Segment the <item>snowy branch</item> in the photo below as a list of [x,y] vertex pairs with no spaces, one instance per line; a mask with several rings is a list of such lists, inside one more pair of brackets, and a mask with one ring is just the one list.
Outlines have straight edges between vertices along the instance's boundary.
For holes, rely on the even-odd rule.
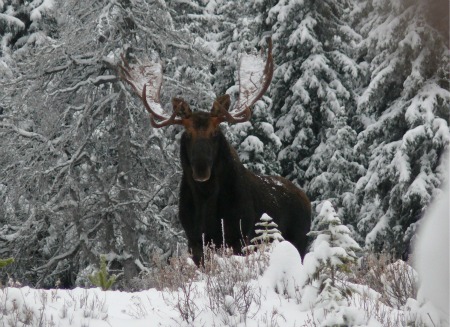
[[24,29],[25,28],[25,24],[19,19],[13,16],[8,15],[1,13],[0,14],[0,20],[6,21],[7,25],[14,25],[20,29]]
[[102,85],[103,84],[116,82],[118,80],[117,76],[113,75],[102,75],[104,76],[100,76],[93,78],[88,78],[87,80],[79,82],[75,85],[71,87],[59,90],[53,91],[55,92],[50,93],[50,95],[55,95],[59,93],[75,92],[76,91],[80,88],[84,86],[92,84],[96,86]]

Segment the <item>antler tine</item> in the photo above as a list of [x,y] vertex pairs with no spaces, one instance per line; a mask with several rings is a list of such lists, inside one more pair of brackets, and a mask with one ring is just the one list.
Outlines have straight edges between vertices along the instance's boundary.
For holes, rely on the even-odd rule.
[[160,62],[153,62],[147,61],[142,64],[129,64],[122,54],[121,56],[123,64],[118,63],[120,77],[130,85],[134,91],[141,99],[146,109],[149,113],[151,118],[151,123],[153,127],[157,128],[174,124],[182,124],[182,119],[176,119],[177,112],[172,113],[170,116],[164,111],[160,103],[160,91],[162,84],[162,67]]
[[[150,106],[146,100],[146,89],[147,85],[145,84],[143,88],[143,93],[142,91],[141,99],[143,99],[143,102],[145,107],[150,114],[151,124],[153,127],[158,128],[174,124],[181,124],[183,120],[179,119],[176,119],[178,112],[174,111],[171,116],[167,118],[157,114],[152,110]],[[161,120],[160,122],[156,121],[155,118]],[[155,99],[159,101],[159,90],[158,92],[158,99]]]
[[266,60],[264,64],[262,56],[246,55],[242,55],[239,70],[239,94],[237,102],[234,108],[229,112],[224,112],[225,120],[231,123],[245,122],[251,117],[251,108],[264,94],[268,88],[272,80],[274,67],[272,53],[272,40],[269,36],[268,41],[268,52]]
[[226,109],[222,108],[221,109],[222,117],[221,121],[225,121],[231,123],[239,123],[244,122],[249,120],[251,116],[251,112],[250,107],[248,107],[243,111],[241,112],[239,116],[236,116],[229,113]]

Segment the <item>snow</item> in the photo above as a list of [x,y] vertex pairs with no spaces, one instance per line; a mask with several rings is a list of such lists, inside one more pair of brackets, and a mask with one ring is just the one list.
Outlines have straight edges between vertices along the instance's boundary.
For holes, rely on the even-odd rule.
[[274,18],[275,15],[277,15],[277,20],[280,22],[284,21],[288,16],[289,12],[293,10],[295,6],[301,6],[305,3],[304,2],[303,0],[284,0],[280,1],[274,6],[270,9],[268,20],[268,24],[270,19]]
[[251,135],[250,135],[242,142],[241,146],[241,150],[246,152],[250,152],[261,153],[264,151],[264,145],[262,141],[260,141],[258,137]]
[[[324,295],[318,296],[319,286],[314,280],[313,276],[319,266],[318,256],[323,251],[318,248],[307,254],[303,264],[295,247],[287,241],[274,244],[264,255],[270,255],[269,263],[264,273],[248,280],[241,279],[233,285],[233,292],[223,295],[220,308],[212,307],[211,291],[211,285],[221,286],[219,279],[226,272],[235,272],[240,277],[248,274],[250,265],[241,266],[247,262],[251,262],[251,257],[239,257],[217,258],[222,272],[218,275],[208,276],[197,271],[198,280],[189,283],[189,297],[181,288],[176,291],[149,289],[134,293],[117,291],[103,291],[99,288],[66,290],[56,289],[46,290],[12,286],[0,288],[0,322],[1,327],[14,326],[15,321],[28,321],[30,325],[53,326],[96,327],[199,326],[228,326],[247,327],[266,326],[268,321],[277,326],[302,326],[313,323],[318,326],[342,324],[373,327],[383,326],[386,321],[413,321],[418,317],[437,317],[435,310],[429,302],[409,299],[404,309],[394,309],[380,303],[380,295],[366,286],[345,282],[351,290],[351,297],[345,301],[332,302],[335,307],[331,310],[320,301]],[[242,310],[243,299],[236,295],[239,288],[246,290],[250,305]],[[193,310],[188,322],[183,320],[181,313],[189,308]],[[333,215],[330,205],[326,204],[322,209]]]
[[406,198],[410,198],[416,195],[420,196],[422,202],[421,205],[425,205],[429,203],[430,197],[427,187],[429,184],[429,177],[425,172],[421,172],[414,180],[408,188],[406,194],[402,197]]
[[233,114],[239,113],[244,108],[253,103],[260,90],[261,86],[264,82],[264,70],[266,62],[262,56],[249,54],[243,54],[240,59],[239,78],[239,97],[238,102],[235,107],[230,113]]
[[159,93],[162,85],[163,77],[162,71],[163,70],[161,61],[151,61],[147,59],[144,62],[136,64],[130,64],[130,69],[128,70],[129,76],[125,76],[131,81],[134,90],[138,96],[142,97],[144,86],[146,87],[146,99],[148,104],[154,113],[159,116],[169,118],[169,115],[164,110],[159,102]]
[[428,83],[422,87],[422,88],[413,98],[405,113],[405,117],[408,123],[412,125],[417,121],[426,122],[431,122],[435,118],[435,114],[433,113],[440,102],[443,101],[447,102],[450,97],[450,93],[448,90],[441,88],[434,83]]
[[301,258],[296,248],[291,243],[284,241],[276,245],[272,253],[269,266],[264,275],[263,278],[268,285],[278,294],[285,294],[291,298],[295,298],[299,288],[304,283],[300,279],[303,275]]
[[[93,327],[114,326],[142,327],[151,325],[156,326],[160,324],[166,327],[166,321],[177,316],[170,309],[163,305],[162,293],[155,290],[135,293],[130,293],[111,291],[104,292],[99,289],[86,289],[78,288],[71,290],[37,290],[26,287],[20,288],[9,287],[0,291],[0,296],[6,312],[13,312],[16,306],[19,316],[26,316],[26,312],[31,312],[36,319],[34,323],[38,323],[38,319],[43,322],[42,326],[50,326],[51,322],[61,326],[72,326],[76,327],[89,326]],[[7,323],[13,319],[12,314],[7,318],[3,317]]]
[[315,46],[319,46],[317,41],[315,37],[311,33],[317,24],[317,21],[309,15],[302,20],[297,28],[291,35],[288,42],[288,46],[292,46],[298,44],[304,44],[305,42],[309,42]]
[[450,142],[450,136],[449,127],[446,120],[445,120],[441,118],[435,118],[433,122],[433,127],[435,130],[435,134],[432,142],[436,142],[438,144],[449,144]]
[[399,173],[399,182],[406,182],[410,180],[411,169],[408,158],[407,154],[403,153],[402,151],[398,151],[395,155],[393,160],[392,163],[396,168]]
[[415,247],[414,258],[415,266],[421,277],[421,291],[424,297],[430,300],[439,311],[441,318],[446,320],[447,326],[449,315],[449,250],[449,219],[450,215],[449,204],[450,195],[448,177],[444,184],[442,193],[435,199],[425,215],[417,236],[418,240]]
[[19,29],[23,29],[25,28],[25,24],[19,19],[13,16],[6,14],[0,13],[0,20],[6,21],[7,26],[15,26]]
[[43,14],[45,14],[49,12],[53,9],[54,4],[54,0],[44,0],[39,6],[31,11],[30,17],[31,21],[37,21],[41,19]]
[[373,243],[376,239],[378,234],[382,232],[384,229],[388,228],[389,219],[389,215],[387,213],[382,216],[376,224],[374,228],[367,234],[365,242],[368,245],[373,244]]

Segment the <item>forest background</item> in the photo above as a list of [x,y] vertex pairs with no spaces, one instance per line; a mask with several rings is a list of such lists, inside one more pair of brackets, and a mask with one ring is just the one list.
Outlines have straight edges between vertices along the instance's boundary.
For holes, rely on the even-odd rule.
[[9,275],[27,285],[41,287],[85,285],[101,255],[105,253],[112,271],[122,272],[121,286],[130,289],[139,272],[155,269],[154,257],[167,258],[187,250],[185,237],[177,218],[178,189],[181,173],[178,152],[179,128],[153,129],[141,103],[117,77],[116,67],[121,53],[132,57],[159,56],[165,65],[162,103],[170,104],[171,97],[182,96],[197,110],[209,110],[213,99],[226,92],[235,96],[239,53],[256,51],[265,45],[263,36],[272,35],[274,46],[275,73],[269,92],[254,107],[251,122],[222,127],[247,167],[258,173],[283,175],[305,190],[318,209],[325,199],[332,203],[358,243],[368,251],[385,251],[397,258],[407,259],[424,211],[439,189],[448,168],[450,94],[449,89],[449,49],[448,2],[417,0],[279,0],[232,1],[218,0],[99,0],[94,2],[71,0],[0,0],[0,258],[13,257],[16,261],[4,269]]

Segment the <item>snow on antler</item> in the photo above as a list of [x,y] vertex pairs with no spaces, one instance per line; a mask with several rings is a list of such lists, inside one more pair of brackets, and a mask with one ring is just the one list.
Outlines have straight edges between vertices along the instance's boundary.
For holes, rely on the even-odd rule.
[[272,78],[273,72],[272,44],[270,39],[268,40],[269,46],[267,60],[264,59],[262,55],[243,54],[240,59],[239,78],[239,97],[237,103],[234,108],[230,113],[232,115],[236,117],[241,116],[244,111],[249,108],[262,97],[270,84]]
[[[124,66],[120,65],[122,78],[130,84],[139,97],[140,96],[144,102],[146,101],[152,112],[156,117],[158,119],[162,120],[170,117],[163,109],[160,103],[160,91],[163,79],[162,68],[161,61],[155,62],[147,60],[141,63],[133,64],[129,64],[123,57]],[[144,87],[145,89],[145,99],[143,98],[144,94]]]

